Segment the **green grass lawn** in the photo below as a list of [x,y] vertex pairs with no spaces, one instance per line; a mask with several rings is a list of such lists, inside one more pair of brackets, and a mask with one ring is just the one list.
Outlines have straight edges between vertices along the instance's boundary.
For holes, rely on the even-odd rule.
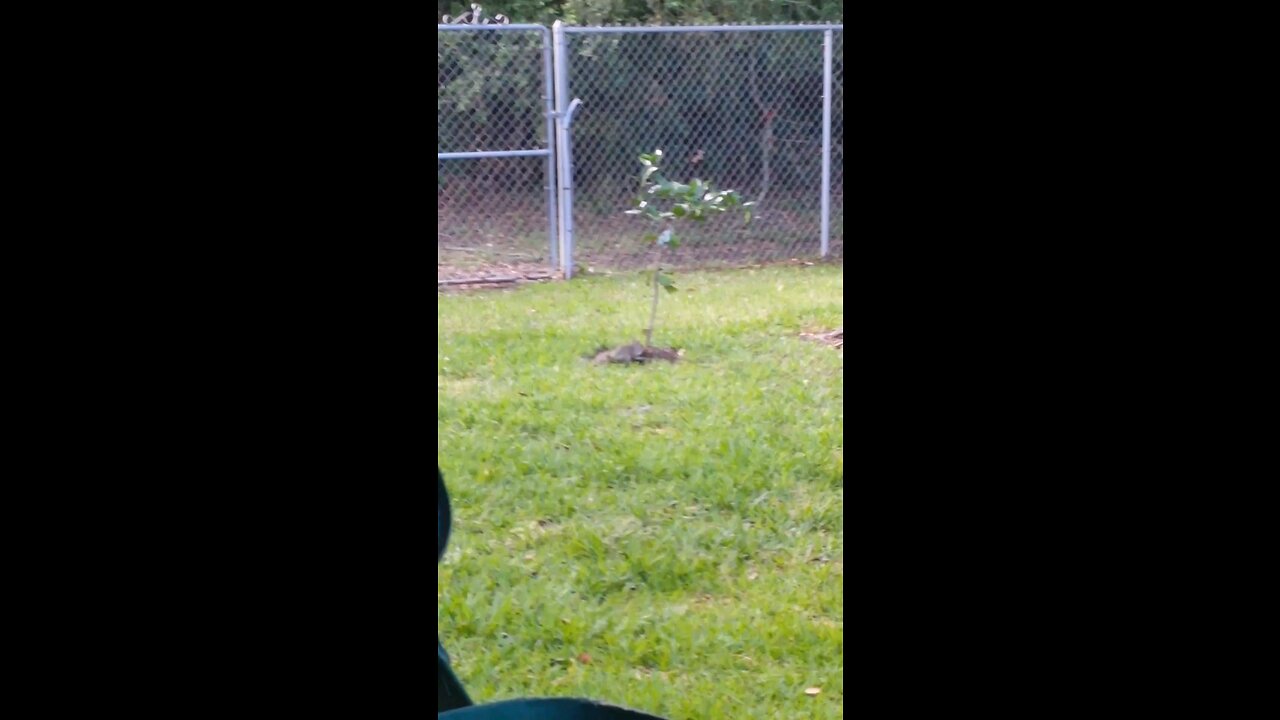
[[438,458],[454,501],[455,527],[450,549],[438,571],[438,626],[459,676],[478,703],[528,696],[574,696],[611,702],[673,718],[842,718],[844,698],[843,355],[832,348],[798,338],[798,333],[843,327],[843,268],[817,265],[676,276],[683,292],[662,297],[655,343],[685,350],[679,365],[596,366],[581,358],[601,346],[641,340],[649,303],[640,276],[581,279],[501,291],[438,296]]

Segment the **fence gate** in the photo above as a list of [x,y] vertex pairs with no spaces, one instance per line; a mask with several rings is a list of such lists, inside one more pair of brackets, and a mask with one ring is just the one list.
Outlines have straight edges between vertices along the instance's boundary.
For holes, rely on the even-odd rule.
[[470,283],[478,280],[501,281],[549,276],[558,263],[555,137],[551,38],[549,29],[539,25],[438,25],[438,282],[442,285]]

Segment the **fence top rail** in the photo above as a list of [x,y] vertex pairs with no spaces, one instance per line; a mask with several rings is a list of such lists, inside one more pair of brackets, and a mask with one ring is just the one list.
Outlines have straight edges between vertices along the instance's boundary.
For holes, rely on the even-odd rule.
[[746,32],[794,32],[843,31],[843,24],[783,25],[701,25],[679,26],[609,26],[589,27],[569,26],[557,21],[554,26],[566,33],[575,34],[630,34],[653,33],[723,33]]
[[[559,21],[554,24],[566,33],[575,34],[631,34],[654,33],[723,33],[746,32],[794,32],[843,31],[843,24],[783,25],[703,25],[681,26],[568,26]],[[496,24],[482,25],[460,24],[437,24],[438,31],[467,32],[538,31],[544,33],[549,30],[546,26],[538,24]]]

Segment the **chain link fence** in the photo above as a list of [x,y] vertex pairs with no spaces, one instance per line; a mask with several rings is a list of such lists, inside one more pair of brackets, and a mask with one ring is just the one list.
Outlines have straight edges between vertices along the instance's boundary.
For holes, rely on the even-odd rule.
[[[564,28],[553,69],[546,27],[510,26],[501,31],[438,26],[438,258],[440,278],[546,271],[561,260],[557,226],[570,217],[572,257],[577,267],[602,271],[638,268],[652,259],[641,238],[654,228],[626,213],[638,189],[640,154],[663,149],[666,175],[677,180],[705,179],[756,202],[754,221],[744,226],[741,216],[729,214],[677,230],[685,243],[663,262],[682,267],[732,266],[797,259],[843,258],[843,32],[838,25],[711,28]],[[569,129],[573,190],[569,194],[556,179],[554,122],[566,124],[569,99],[581,100]],[[825,43],[831,39],[830,135],[824,132]],[[567,84],[555,106],[549,97],[551,71]],[[544,154],[514,157],[501,154],[533,150]],[[824,198],[830,201],[824,229]]]
[[[785,31],[744,26],[697,33],[694,28],[566,28],[570,95],[583,101],[572,124],[574,184],[574,260],[581,266],[594,269],[626,269],[650,263],[652,251],[640,239],[653,229],[640,217],[625,215],[638,191],[639,154],[663,149],[665,175],[676,180],[705,179],[757,203],[754,220],[744,227],[741,216],[733,213],[676,228],[684,243],[663,262],[683,267],[713,267],[822,257],[825,27],[788,26]],[[833,87],[831,114],[830,216],[828,257],[843,258],[843,31],[831,32]]]
[[438,279],[441,285],[481,278],[543,277],[552,269],[555,231],[554,160],[551,153],[551,101],[549,32],[545,27],[508,25],[442,26],[438,26],[438,227]]

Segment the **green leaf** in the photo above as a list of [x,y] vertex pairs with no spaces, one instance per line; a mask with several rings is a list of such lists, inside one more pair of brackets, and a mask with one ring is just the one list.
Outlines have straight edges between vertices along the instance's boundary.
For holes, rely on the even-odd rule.
[[672,212],[674,216],[678,218],[683,217],[687,215],[689,211],[688,206],[684,204],[678,204],[673,207]]
[[658,273],[657,277],[657,281],[663,288],[669,292],[676,292],[678,289],[673,278],[669,275],[665,273]]

